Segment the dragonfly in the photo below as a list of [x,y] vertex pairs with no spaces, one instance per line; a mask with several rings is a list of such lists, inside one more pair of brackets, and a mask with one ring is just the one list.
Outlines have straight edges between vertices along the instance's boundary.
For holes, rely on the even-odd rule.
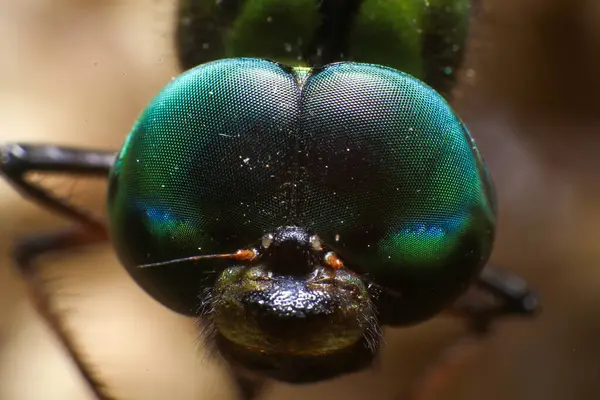
[[[53,330],[98,400],[115,399],[77,350],[40,279],[38,259],[45,254],[110,242],[128,274],[148,295],[172,311],[201,321],[203,341],[228,363],[241,399],[256,400],[270,380],[305,385],[370,368],[380,351],[383,327],[411,326],[445,313],[465,319],[474,338],[484,337],[498,318],[536,315],[538,299],[519,276],[486,264],[492,249],[497,213],[494,189],[486,165],[468,129],[450,106],[456,73],[461,64],[470,23],[479,3],[462,0],[443,2],[430,1],[238,0],[201,1],[183,0],[179,5],[175,42],[182,73],[159,92],[135,122],[120,151],[103,151],[13,142],[0,147],[0,172],[24,197],[73,222],[72,227],[23,238],[14,244],[14,264],[27,285],[36,310]],[[59,198],[27,177],[39,171],[107,179],[107,219]],[[430,368],[411,395],[416,399],[436,390],[440,376],[447,376],[454,365],[441,360]]]

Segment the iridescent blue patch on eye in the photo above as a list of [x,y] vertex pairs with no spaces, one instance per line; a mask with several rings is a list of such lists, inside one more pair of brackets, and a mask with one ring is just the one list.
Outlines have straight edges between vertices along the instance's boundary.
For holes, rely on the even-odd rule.
[[388,238],[380,243],[380,254],[391,261],[395,261],[402,264],[407,263],[413,263],[416,265],[426,265],[435,264],[437,260],[442,259],[451,248],[448,243],[460,237],[460,231],[465,229],[466,223],[466,218],[462,217],[452,217],[438,221],[424,221],[408,223],[404,223],[400,231],[389,235]]

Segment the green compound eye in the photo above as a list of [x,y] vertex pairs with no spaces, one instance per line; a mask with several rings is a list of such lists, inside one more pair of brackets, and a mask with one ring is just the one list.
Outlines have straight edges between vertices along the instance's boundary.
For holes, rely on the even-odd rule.
[[262,57],[293,65],[321,65],[339,61],[350,61],[382,64],[404,71],[426,82],[446,97],[454,84],[455,73],[461,62],[465,48],[471,14],[471,0],[234,0],[212,1],[181,0],[178,18],[176,47],[183,68],[187,69],[212,60],[229,57]]
[[111,230],[119,257],[139,284],[160,302],[180,313],[195,314],[201,289],[213,284],[226,261],[194,263],[158,268],[139,269],[134,266],[196,255],[229,253],[255,245],[265,235],[283,226],[301,226],[315,233],[323,246],[336,252],[348,270],[379,287],[391,309],[382,310],[389,324],[411,323],[435,314],[461,293],[481,269],[490,255],[495,223],[495,199],[484,162],[463,123],[435,90],[409,75],[378,65],[344,62],[313,69],[290,68],[274,62],[248,58],[219,60],[194,68],[171,82],[142,113],[125,143],[111,174],[108,204]]

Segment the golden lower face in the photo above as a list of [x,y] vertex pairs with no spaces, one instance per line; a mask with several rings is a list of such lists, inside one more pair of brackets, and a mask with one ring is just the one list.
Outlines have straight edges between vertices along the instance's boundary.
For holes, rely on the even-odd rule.
[[225,339],[250,351],[268,355],[311,356],[327,355],[347,348],[357,343],[362,337],[372,317],[371,303],[365,286],[360,279],[342,270],[335,270],[325,267],[317,269],[308,276],[276,275],[270,272],[262,265],[232,267],[223,272],[214,288],[213,297],[214,321],[219,332]]

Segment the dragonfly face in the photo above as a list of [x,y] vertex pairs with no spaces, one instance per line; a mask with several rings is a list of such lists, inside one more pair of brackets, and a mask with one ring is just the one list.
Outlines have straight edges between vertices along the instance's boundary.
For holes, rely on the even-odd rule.
[[[189,70],[170,82],[149,104],[134,125],[116,159],[114,153],[45,146],[11,144],[0,147],[0,172],[23,193],[77,224],[75,229],[44,234],[16,244],[15,264],[35,295],[37,310],[54,329],[98,399],[110,399],[49,306],[33,262],[44,253],[112,240],[120,260],[135,281],[153,298],[177,313],[200,318],[205,327],[204,339],[229,361],[244,399],[254,398],[262,382],[248,382],[246,373],[296,383],[320,381],[369,366],[379,350],[382,326],[403,326],[424,321],[447,309],[468,319],[477,334],[498,316],[533,313],[537,300],[520,279],[485,265],[491,252],[496,220],[495,197],[487,168],[467,128],[446,102],[462,55],[469,16],[469,1],[402,1],[226,0],[218,1],[181,1],[177,47],[183,68]],[[25,175],[32,171],[109,176],[107,224],[26,180]],[[470,287],[484,290],[491,302],[454,301]]]
[[269,377],[290,382],[308,382],[322,380],[363,367],[370,362],[378,345],[378,329],[374,310],[367,287],[356,275],[342,267],[333,254],[322,248],[318,238],[305,229],[293,226],[284,226],[267,235],[256,257],[251,264],[231,266],[224,270],[206,301],[211,303],[210,310],[204,317],[211,319],[217,331],[216,342],[221,354],[232,363]]
[[[495,220],[493,192],[484,163],[465,126],[438,93],[415,78],[391,68],[362,63],[338,63],[316,68],[292,68],[263,59],[237,58],[211,62],[192,69],[170,83],[143,112],[126,141],[111,172],[108,205],[111,231],[119,256],[131,274],[149,294],[177,312],[196,316],[202,294],[208,289],[210,304],[203,316],[213,320],[221,339],[262,357],[328,357],[354,346],[377,348],[377,325],[413,323],[431,317],[462,293],[485,264],[491,249]],[[231,253],[249,248],[257,254],[243,263],[205,260],[170,262],[184,257]]]

